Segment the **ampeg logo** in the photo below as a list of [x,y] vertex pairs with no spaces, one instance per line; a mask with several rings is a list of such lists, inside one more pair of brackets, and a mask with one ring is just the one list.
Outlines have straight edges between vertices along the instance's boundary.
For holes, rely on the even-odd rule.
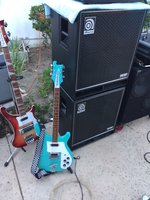
[[94,34],[96,21],[96,17],[85,17],[84,22],[84,35],[90,34]]
[[79,103],[77,106],[77,114],[84,112],[86,108],[86,102],[82,102],[84,103]]

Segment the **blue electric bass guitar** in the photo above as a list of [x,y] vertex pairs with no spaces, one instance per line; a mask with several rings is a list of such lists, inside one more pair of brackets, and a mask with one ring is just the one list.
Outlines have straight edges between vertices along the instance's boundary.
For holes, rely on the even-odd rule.
[[51,79],[53,80],[54,84],[54,91],[53,118],[53,130],[52,135],[45,133],[40,157],[38,165],[39,169],[42,169],[48,172],[54,173],[55,172],[59,172],[70,168],[71,165],[73,160],[73,156],[71,151],[68,146],[67,143],[70,137],[70,132],[66,132],[66,134],[62,136],[59,135],[59,114],[60,94],[60,85],[63,81],[62,73],[64,66],[59,64],[58,65],[56,61],[54,61],[52,65],[52,74]]

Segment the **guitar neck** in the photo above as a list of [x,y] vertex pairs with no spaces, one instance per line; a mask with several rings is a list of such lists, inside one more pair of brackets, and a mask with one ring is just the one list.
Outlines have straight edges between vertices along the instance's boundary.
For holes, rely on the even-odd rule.
[[11,63],[11,61],[12,63],[11,58],[8,47],[2,47],[2,50],[4,54],[6,62],[7,62]]
[[25,110],[23,101],[20,91],[16,76],[14,68],[11,62],[11,59],[8,47],[2,47],[2,50],[4,54],[6,63],[7,63],[7,67],[11,83],[14,96],[14,97],[16,104],[17,110],[20,115],[24,115],[25,114]]
[[52,142],[56,142],[58,141],[59,125],[59,112],[60,96],[60,88],[55,88],[54,91],[54,98],[53,113],[53,131],[52,138]]

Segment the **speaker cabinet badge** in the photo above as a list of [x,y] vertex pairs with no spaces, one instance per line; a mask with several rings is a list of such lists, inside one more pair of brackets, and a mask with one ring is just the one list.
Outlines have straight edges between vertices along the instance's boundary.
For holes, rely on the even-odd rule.
[[86,108],[86,102],[82,102],[82,103],[77,104],[77,114],[84,112],[85,112]]
[[84,20],[84,35],[93,34],[94,34],[96,21],[96,17],[85,17]]

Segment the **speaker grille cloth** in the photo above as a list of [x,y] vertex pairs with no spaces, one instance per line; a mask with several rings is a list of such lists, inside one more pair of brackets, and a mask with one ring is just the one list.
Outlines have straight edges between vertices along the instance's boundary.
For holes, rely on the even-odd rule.
[[[140,31],[145,11],[104,11],[102,12],[88,12],[82,13],[81,18],[81,25],[80,44],[78,62],[78,77],[77,88],[86,87],[92,85],[97,84],[97,81],[101,80],[101,82],[105,82],[113,80],[119,78],[120,73],[125,73],[129,70]],[[85,26],[84,21],[85,17],[95,17],[95,25],[94,34],[90,34],[84,35]],[[93,79],[89,80],[89,75],[93,75],[91,74],[95,75]],[[101,68],[101,70],[96,70],[93,72],[94,68]],[[83,79],[82,74],[85,74]],[[99,71],[102,73],[97,73]]]

